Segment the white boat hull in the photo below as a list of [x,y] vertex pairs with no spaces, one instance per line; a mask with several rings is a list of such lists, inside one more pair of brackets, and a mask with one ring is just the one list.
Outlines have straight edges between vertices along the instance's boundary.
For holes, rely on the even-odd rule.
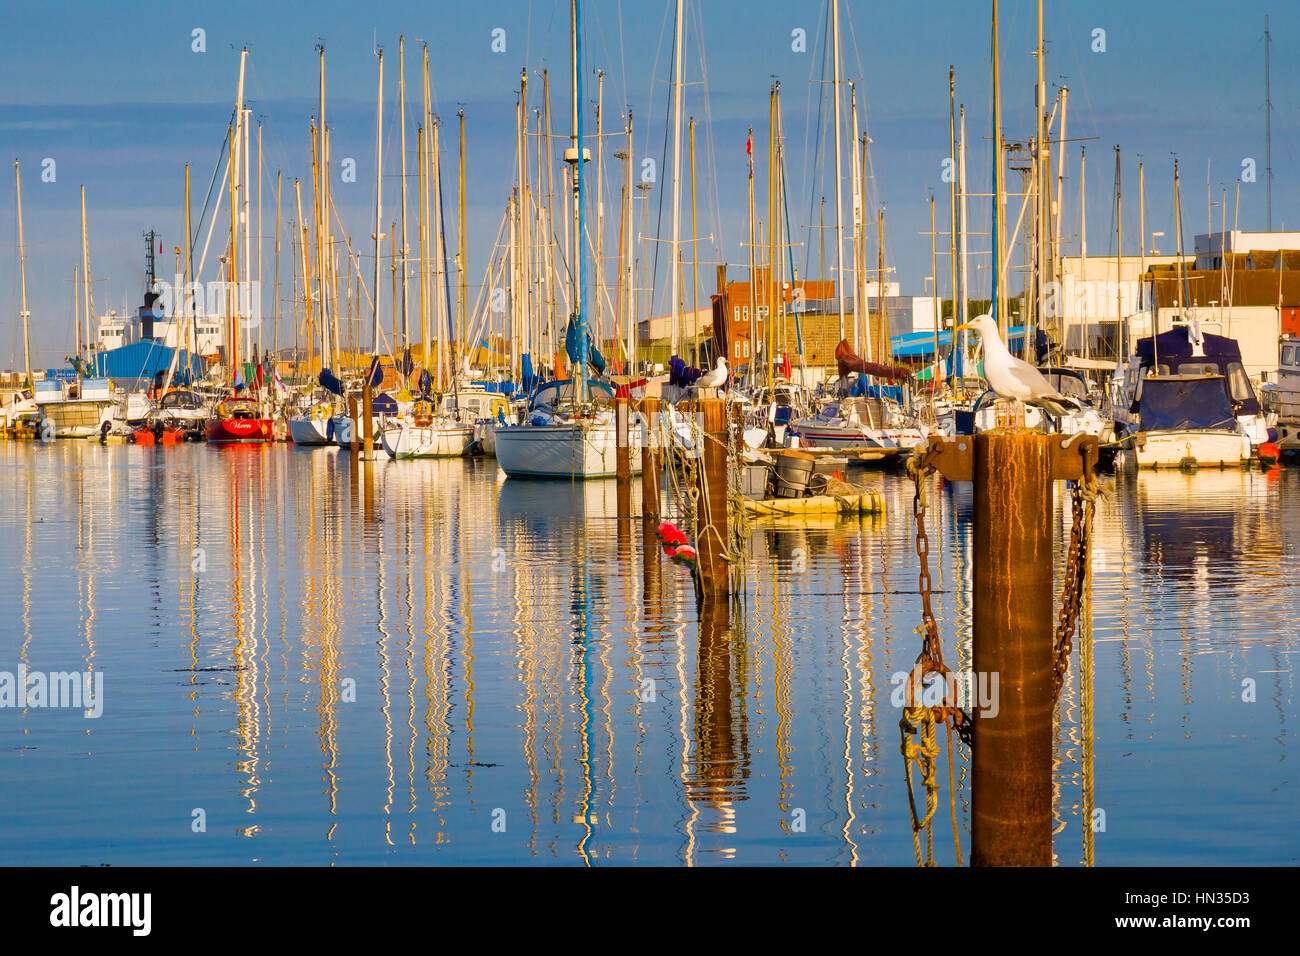
[[1251,456],[1250,439],[1237,432],[1204,430],[1206,431],[1181,431],[1139,432],[1136,436],[1130,453],[1137,469],[1176,468],[1193,464],[1199,467],[1239,467],[1248,462]]
[[328,434],[329,428],[329,419],[300,416],[289,419],[288,425],[290,438],[295,444],[307,446],[325,446],[333,443]]
[[[522,477],[581,479],[612,477],[616,475],[617,459],[615,428],[614,423],[582,424],[563,424],[499,426],[495,429],[495,453],[501,469],[509,476]],[[631,474],[638,474],[641,470],[641,441],[639,428],[629,428],[629,454]]]
[[404,422],[395,427],[391,426],[379,432],[382,447],[391,459],[426,458],[446,458],[463,456],[474,440],[474,427],[469,425],[437,424],[426,426],[418,426]]

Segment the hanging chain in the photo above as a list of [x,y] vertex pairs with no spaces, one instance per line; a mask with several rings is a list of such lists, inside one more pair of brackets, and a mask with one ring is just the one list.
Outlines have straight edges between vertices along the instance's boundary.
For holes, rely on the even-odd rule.
[[945,695],[942,702],[936,709],[936,718],[956,730],[961,740],[969,746],[973,727],[972,718],[948,697],[955,690],[955,680],[944,662],[938,625],[932,607],[932,579],[929,568],[929,540],[925,521],[928,504],[925,483],[936,470],[928,450],[918,458],[911,458],[907,464],[914,483],[913,513],[915,521],[915,548],[919,563],[918,586],[922,604],[922,623],[916,630],[923,635],[922,648],[909,677],[908,702],[912,705],[916,682],[927,674],[936,673],[945,681]]
[[1072,527],[1057,625],[1054,636],[1053,703],[1058,700],[1069,665],[1073,638],[1082,603],[1089,559],[1092,527],[1099,490],[1091,460],[1085,456],[1082,479],[1074,483],[1072,491]]

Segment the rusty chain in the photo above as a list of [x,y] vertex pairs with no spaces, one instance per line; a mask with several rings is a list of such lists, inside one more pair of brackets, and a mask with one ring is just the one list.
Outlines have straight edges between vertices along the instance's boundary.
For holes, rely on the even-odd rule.
[[1072,491],[1072,527],[1057,625],[1054,633],[1053,702],[1058,700],[1069,665],[1073,636],[1076,628],[1086,582],[1093,521],[1099,492],[1091,460],[1084,457],[1082,478],[1074,483]]

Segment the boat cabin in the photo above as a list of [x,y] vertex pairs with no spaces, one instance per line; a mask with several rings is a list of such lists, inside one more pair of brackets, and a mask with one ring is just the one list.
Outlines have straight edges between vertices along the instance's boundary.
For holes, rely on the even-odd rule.
[[1222,375],[1176,374],[1145,376],[1139,385],[1136,407],[1140,431],[1216,431],[1237,432],[1238,425],[1227,380]]

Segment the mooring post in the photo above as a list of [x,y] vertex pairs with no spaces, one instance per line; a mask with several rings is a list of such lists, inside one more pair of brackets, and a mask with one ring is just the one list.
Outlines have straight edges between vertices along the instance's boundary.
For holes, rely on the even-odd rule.
[[716,398],[707,398],[679,404],[688,414],[698,416],[699,427],[696,440],[703,445],[697,449],[696,490],[696,542],[698,578],[701,590],[706,594],[728,593],[730,586],[730,567],[727,558],[729,536],[728,517],[729,490],[728,427],[726,401]]
[[1053,437],[1024,430],[997,430],[974,435],[972,468],[974,487],[973,661],[975,688],[997,688],[996,703],[985,705],[977,700],[972,778],[972,865],[1050,866],[1052,850],[1051,803],[1051,760],[1053,713],[1053,604],[1052,461],[1049,445]]
[[369,461],[373,452],[373,389],[371,384],[367,381],[363,388],[362,412],[363,420],[362,424],[363,444],[363,457]]
[[616,476],[616,498],[617,516],[621,521],[630,518],[630,503],[631,467],[629,433],[629,398],[625,396],[616,396],[613,400],[613,407],[615,418],[616,444],[615,452]]
[[658,443],[659,427],[660,398],[645,398],[640,401],[641,426],[644,430],[642,452],[642,508],[643,518],[647,521],[657,521],[660,514],[660,498],[659,485],[661,466],[660,448]]
[[991,866],[1049,866],[1052,858],[1051,774],[1054,683],[1053,485],[1056,480],[1080,480],[1097,459],[1097,438],[1081,434],[1069,438],[1019,428],[995,429],[972,436],[930,439],[927,457],[948,481],[973,481],[974,587],[971,685],[977,699],[967,702],[974,718],[971,787],[971,864]]
[[358,433],[358,402],[355,394],[349,396],[348,416],[352,423],[352,428],[349,449],[352,455],[356,456],[359,450]]

